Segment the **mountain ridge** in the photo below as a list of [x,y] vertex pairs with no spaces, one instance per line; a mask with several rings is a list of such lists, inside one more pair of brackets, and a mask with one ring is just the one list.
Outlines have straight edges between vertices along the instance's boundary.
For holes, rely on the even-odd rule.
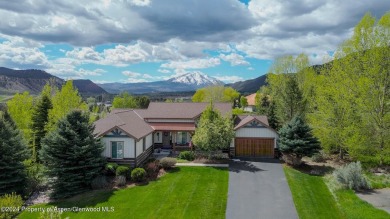
[[[0,67],[0,94],[11,95],[18,93],[22,93],[26,91],[32,94],[39,94],[47,83],[49,83],[53,86],[60,88],[66,81],[42,70],[35,69],[17,70],[4,67]],[[78,80],[73,80],[74,86],[79,90],[80,94],[85,95],[91,95],[104,94],[108,93],[90,80]]]
[[174,77],[164,81],[145,82],[135,83],[113,83],[97,84],[110,93],[119,93],[124,91],[135,94],[150,93],[165,92],[169,92],[194,91],[201,88],[213,85],[225,85],[222,81],[202,73],[198,72],[192,72],[188,73]]

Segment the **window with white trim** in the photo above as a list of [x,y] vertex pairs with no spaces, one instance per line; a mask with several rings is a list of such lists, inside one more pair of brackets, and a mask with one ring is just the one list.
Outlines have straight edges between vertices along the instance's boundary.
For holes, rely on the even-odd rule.
[[124,157],[124,142],[122,141],[112,141],[111,144],[111,158],[116,159],[123,159]]

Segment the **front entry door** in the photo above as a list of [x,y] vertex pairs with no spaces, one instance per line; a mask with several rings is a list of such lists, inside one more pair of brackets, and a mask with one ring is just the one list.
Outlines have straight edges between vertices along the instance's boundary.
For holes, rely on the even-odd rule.
[[164,147],[166,146],[170,146],[170,132],[163,132],[162,141]]

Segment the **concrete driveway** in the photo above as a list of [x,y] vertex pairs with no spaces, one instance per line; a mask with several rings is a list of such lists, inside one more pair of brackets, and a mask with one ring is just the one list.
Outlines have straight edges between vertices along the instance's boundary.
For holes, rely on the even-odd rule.
[[231,161],[229,169],[229,184],[228,199],[226,215],[226,219],[249,219],[253,218],[260,219],[282,219],[286,218],[291,219],[298,218],[286,177],[285,177],[282,166],[278,160],[272,159],[250,159],[242,160],[240,161]]

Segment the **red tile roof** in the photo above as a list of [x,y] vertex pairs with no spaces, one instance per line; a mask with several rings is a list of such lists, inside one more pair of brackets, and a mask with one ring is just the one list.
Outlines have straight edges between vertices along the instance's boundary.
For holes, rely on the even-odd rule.
[[248,106],[255,106],[255,103],[256,93],[252,93],[254,94],[251,94],[247,96],[246,97],[248,104]]

